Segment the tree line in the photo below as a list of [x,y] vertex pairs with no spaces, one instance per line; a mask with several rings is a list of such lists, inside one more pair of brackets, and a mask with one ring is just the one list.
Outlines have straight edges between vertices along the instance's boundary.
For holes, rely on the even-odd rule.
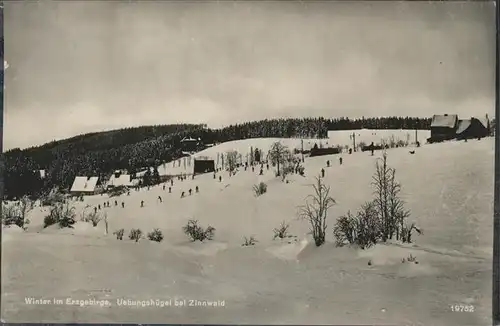
[[[200,138],[202,142],[196,150],[202,150],[205,144],[214,144],[240,139],[273,137],[280,138],[327,138],[328,130],[381,129],[429,129],[431,119],[425,118],[399,117],[368,118],[352,119],[344,118],[330,119],[321,118],[310,118],[270,119],[231,125],[218,129],[211,129],[201,124],[179,124],[147,126],[80,135],[59,141],[53,141],[40,146],[23,149],[16,148],[3,153],[3,176],[4,194],[8,198],[18,198],[24,195],[38,196],[49,191],[55,187],[70,189],[75,176],[96,176],[107,178],[115,169],[127,169],[131,174],[167,162],[183,157],[181,142],[184,137]],[[39,170],[45,170],[45,178],[40,177]]]

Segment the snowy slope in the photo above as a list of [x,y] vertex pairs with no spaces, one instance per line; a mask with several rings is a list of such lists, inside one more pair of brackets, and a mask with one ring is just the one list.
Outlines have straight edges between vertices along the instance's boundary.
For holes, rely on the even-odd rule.
[[[2,318],[7,321],[152,322],[187,323],[290,323],[452,325],[476,325],[490,323],[494,140],[490,138],[479,141],[453,142],[423,146],[410,156],[408,147],[388,150],[389,164],[397,169],[397,175],[403,186],[403,195],[412,214],[411,218],[424,230],[424,234],[415,238],[415,245],[380,245],[364,251],[353,248],[336,248],[332,243],[331,227],[336,217],[356,208],[371,197],[370,183],[378,153],[373,157],[368,153],[342,154],[345,163],[340,167],[335,156],[305,159],[306,177],[291,176],[288,185],[273,177],[273,171],[266,171],[264,176],[258,176],[258,171],[242,171],[232,177],[222,172],[223,181],[214,180],[211,174],[198,176],[193,180],[175,181],[171,195],[160,186],[118,197],[118,207],[114,207],[114,198],[94,195],[74,204],[79,215],[86,205],[95,206],[109,200],[113,207],[106,209],[111,230],[138,228],[146,232],[159,227],[165,236],[164,242],[117,240],[111,235],[105,236],[103,223],[94,228],[80,221],[73,230],[41,229],[44,213],[37,207],[31,214],[31,223],[27,233],[11,228],[4,230],[2,251]],[[338,204],[329,212],[328,243],[318,249],[310,244],[307,223],[297,219],[297,207],[312,190],[310,186],[322,167],[326,169],[325,180]],[[225,307],[117,307],[116,298],[147,299],[187,298],[225,301]],[[78,307],[66,305],[25,305],[24,298],[29,296],[109,299],[111,307]],[[191,217],[216,228],[215,240],[205,243],[190,243],[180,229]],[[290,223],[290,232],[297,237],[286,241],[272,240],[273,231],[283,221]],[[452,313],[450,304],[469,304],[475,306],[475,313]],[[252,186],[260,181],[268,183],[268,192],[259,198],[253,197]],[[253,247],[242,247],[243,237],[254,235],[259,242]],[[181,199],[180,193],[199,186],[200,193]],[[419,264],[400,264],[411,253],[418,258]],[[228,143],[209,149],[224,152]],[[332,167],[326,168],[326,159],[332,160]],[[264,139],[254,145],[263,147]],[[139,207],[142,199],[146,207]]]
[[[213,147],[208,148],[200,152],[193,155],[193,157],[208,157],[214,159],[217,165],[221,166],[221,160],[217,161],[217,156],[227,153],[229,151],[236,151],[241,154],[242,162],[246,162],[247,153],[249,155],[252,147],[260,149],[263,153],[267,153],[271,147],[273,143],[278,141],[287,146],[292,150],[302,148],[302,141],[304,150],[310,150],[315,144],[326,147],[333,146],[353,146],[352,134],[354,133],[356,145],[357,146],[362,142],[366,144],[374,143],[379,144],[384,141],[387,142],[392,138],[396,141],[400,140],[414,143],[416,138],[423,144],[430,135],[430,130],[382,130],[363,129],[352,131],[329,131],[328,138],[324,139],[273,138],[261,138],[249,139],[225,142]],[[159,175],[169,175],[188,174],[192,173],[193,168],[189,158],[183,158],[158,166]]]

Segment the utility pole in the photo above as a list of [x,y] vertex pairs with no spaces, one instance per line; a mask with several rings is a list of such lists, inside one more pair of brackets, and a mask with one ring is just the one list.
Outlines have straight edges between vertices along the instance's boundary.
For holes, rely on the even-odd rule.
[[301,157],[303,164],[304,162],[304,152],[303,139],[301,139]]
[[417,144],[418,140],[418,127],[416,127],[415,130],[415,144]]
[[356,143],[355,136],[356,138],[355,133],[354,131],[352,135],[353,143],[353,152],[356,152]]

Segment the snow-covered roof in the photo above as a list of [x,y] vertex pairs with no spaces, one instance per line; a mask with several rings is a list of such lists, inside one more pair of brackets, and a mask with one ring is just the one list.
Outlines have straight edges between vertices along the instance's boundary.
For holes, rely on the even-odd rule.
[[489,124],[489,120],[487,116],[481,116],[477,117],[472,117],[478,120],[485,128],[487,128]]
[[94,192],[96,189],[97,184],[98,180],[98,177],[94,177],[86,178],[88,177],[76,176],[70,191],[73,192]]
[[466,130],[471,124],[471,120],[469,119],[465,120],[459,120],[458,128],[457,129],[456,134],[460,134]]
[[115,177],[115,175],[112,175],[108,183],[108,186],[116,186],[114,187],[121,186],[132,186],[133,184],[131,181],[131,176],[127,174],[123,174],[118,177]]
[[183,142],[187,142],[189,141],[194,142],[199,141],[193,138],[189,137],[190,138],[184,138],[180,141]]
[[454,128],[456,123],[458,120],[458,115],[454,114],[450,114],[452,115],[434,115],[432,119],[431,126],[432,127],[441,127]]

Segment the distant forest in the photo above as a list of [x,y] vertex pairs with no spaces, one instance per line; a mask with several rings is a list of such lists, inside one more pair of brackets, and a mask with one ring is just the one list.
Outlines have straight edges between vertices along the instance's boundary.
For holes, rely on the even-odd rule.
[[[108,177],[114,169],[127,169],[131,174],[144,168],[183,157],[180,142],[185,137],[201,138],[205,144],[213,144],[242,139],[267,137],[290,138],[298,137],[309,138],[326,138],[329,130],[384,129],[430,129],[430,118],[393,117],[353,119],[343,118],[334,119],[316,118],[307,118],[273,119],[232,125],[219,129],[210,129],[198,124],[184,124],[147,126],[86,134],[25,149],[13,149],[3,153],[3,185],[4,195],[8,198],[17,198],[24,195],[37,196],[54,188],[69,189],[76,175]],[[41,179],[38,170],[46,170],[45,178]]]

